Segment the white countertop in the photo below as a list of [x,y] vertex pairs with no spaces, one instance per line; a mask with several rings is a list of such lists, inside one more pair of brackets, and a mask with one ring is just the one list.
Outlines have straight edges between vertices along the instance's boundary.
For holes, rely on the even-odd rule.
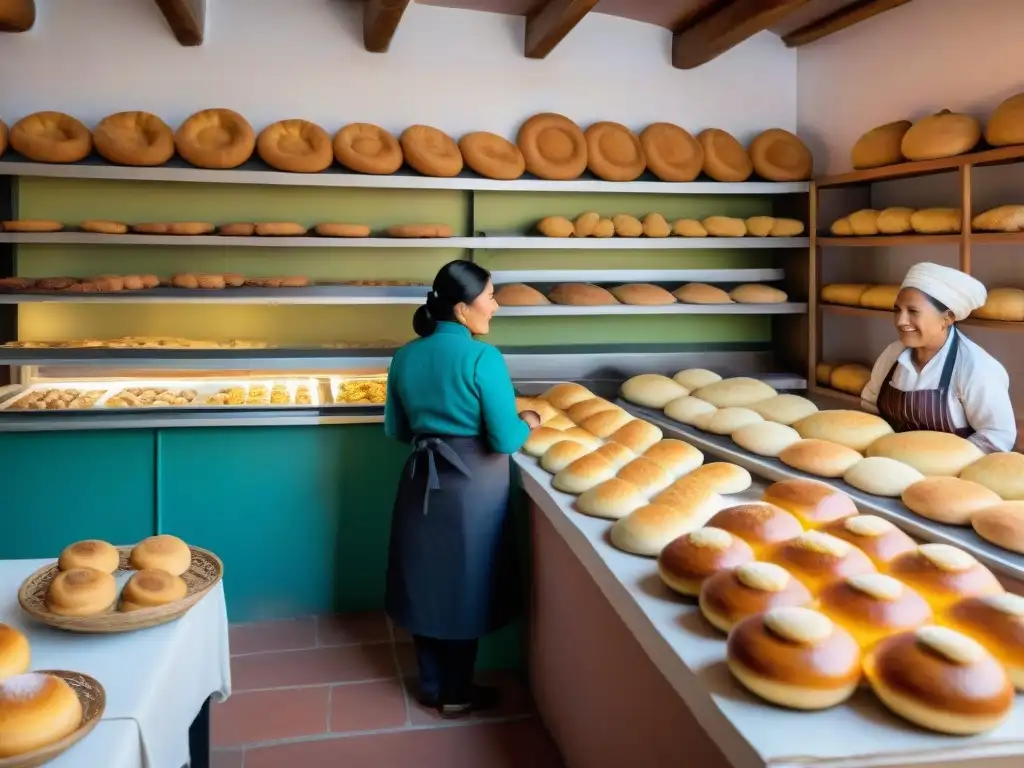
[[[624,622],[697,719],[736,768],[819,766],[826,768],[897,768],[914,765],[972,768],[1020,768],[1024,763],[1024,697],[1020,696],[1013,714],[998,730],[978,737],[950,737],[917,729],[888,712],[868,690],[859,692],[847,703],[823,712],[796,712],[769,705],[750,694],[734,680],[725,666],[725,638],[704,622],[695,603],[673,593],[661,583],[654,560],[628,554],[612,547],[605,536],[611,522],[573,512],[574,497],[553,489],[550,476],[530,457],[519,453],[513,457],[521,470],[524,489],[569,545]],[[756,483],[747,493],[725,497],[729,505],[759,498],[764,486]]]

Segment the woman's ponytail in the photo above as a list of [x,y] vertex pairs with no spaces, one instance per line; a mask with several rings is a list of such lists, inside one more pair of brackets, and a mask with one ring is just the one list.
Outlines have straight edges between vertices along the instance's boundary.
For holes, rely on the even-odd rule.
[[412,323],[414,332],[420,337],[426,337],[431,335],[435,332],[437,325],[437,320],[434,315],[431,305],[436,303],[436,293],[432,290],[428,295],[426,301],[422,306],[418,308],[414,314]]

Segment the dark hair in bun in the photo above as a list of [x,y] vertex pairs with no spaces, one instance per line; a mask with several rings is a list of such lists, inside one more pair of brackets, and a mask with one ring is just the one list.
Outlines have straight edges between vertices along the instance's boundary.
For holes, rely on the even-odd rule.
[[490,271],[472,262],[464,260],[456,260],[444,265],[436,275],[430,292],[424,305],[417,309],[413,318],[413,330],[419,337],[425,337],[434,333],[438,322],[444,321],[457,322],[454,312],[455,307],[460,303],[471,304],[483,293],[491,277]]

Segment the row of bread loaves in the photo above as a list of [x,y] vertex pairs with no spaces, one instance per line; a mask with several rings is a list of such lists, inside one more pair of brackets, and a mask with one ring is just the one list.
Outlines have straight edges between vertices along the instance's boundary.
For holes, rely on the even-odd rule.
[[838,363],[820,362],[816,364],[815,375],[816,381],[819,385],[859,397],[870,380],[871,368],[858,363]]
[[727,292],[719,287],[698,283],[685,284],[672,291],[657,285],[648,283],[635,283],[616,286],[609,289],[590,283],[562,283],[550,289],[546,295],[537,289],[522,283],[503,284],[496,292],[495,299],[500,306],[536,306],[554,304],[576,306],[601,306],[618,304],[655,306],[679,303],[690,304],[778,304],[788,301],[788,295],[783,291],[772,286],[754,283],[740,285]]
[[626,213],[607,217],[591,211],[579,215],[573,220],[563,216],[548,216],[539,221],[536,228],[541,235],[554,238],[585,237],[608,238],[613,236],[631,238],[639,237],[662,238],[673,236],[696,238],[709,237],[796,237],[803,233],[804,225],[800,220],[767,216],[756,216],[745,219],[725,216],[710,216],[703,219],[681,218],[670,224],[660,213],[648,213],[642,220]]
[[905,207],[892,207],[881,210],[862,209],[834,221],[830,229],[832,234],[838,236],[862,236],[895,235],[914,233],[921,234],[952,234],[961,232],[962,213],[960,209],[952,208],[931,208],[916,210]]
[[[825,303],[846,306],[856,306],[887,311],[893,310],[901,285],[877,285],[865,283],[837,283],[823,286],[820,295],[821,301]],[[970,317],[974,318],[1007,322],[1024,322],[1024,289],[1009,287],[997,287],[989,290],[984,305],[971,313]]]

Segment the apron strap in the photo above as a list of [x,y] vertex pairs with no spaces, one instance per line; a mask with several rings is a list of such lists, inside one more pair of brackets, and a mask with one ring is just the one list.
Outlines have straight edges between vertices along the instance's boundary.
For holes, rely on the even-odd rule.
[[419,465],[420,458],[424,456],[427,462],[428,476],[423,499],[423,512],[425,516],[428,512],[430,492],[441,488],[436,463],[437,454],[461,474],[469,478],[472,474],[465,463],[454,449],[438,437],[416,437],[413,441],[413,452],[409,470],[409,480],[414,479]]
[[[949,392],[953,373],[959,350],[959,333],[955,327],[950,330],[953,335],[949,352],[948,352],[941,375],[938,389],[945,395]],[[944,407],[948,407],[943,400]]]

